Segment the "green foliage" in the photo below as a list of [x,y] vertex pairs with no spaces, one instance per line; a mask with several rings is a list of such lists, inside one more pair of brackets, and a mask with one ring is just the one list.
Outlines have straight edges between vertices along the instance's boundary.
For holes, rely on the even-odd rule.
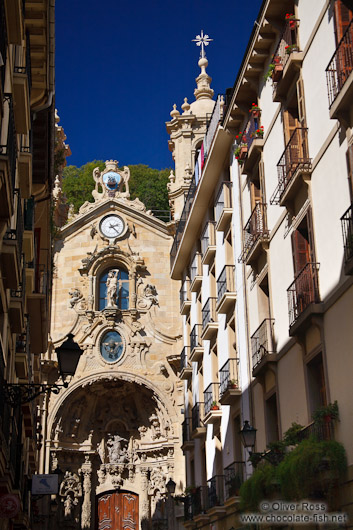
[[321,424],[323,424],[326,420],[326,418],[330,420],[338,420],[339,422],[339,413],[337,400],[333,403],[329,403],[328,405],[319,407],[313,414],[313,419],[316,423]]
[[294,422],[293,422],[290,427],[284,434],[283,440],[286,446],[290,446],[298,444],[300,441],[299,437],[299,433],[301,432],[304,427],[301,425]]
[[[157,170],[142,164],[128,166],[130,169],[130,175],[129,186],[132,201],[137,197],[143,202],[148,210],[169,210],[167,186],[170,169]],[[95,167],[99,167],[102,171],[105,167],[104,161],[93,161],[87,163],[79,168],[75,166],[68,166],[64,169],[63,176],[63,192],[66,196],[69,204],[73,204],[76,213],[85,201],[93,202],[93,198],[91,193],[95,186],[92,174]]]
[[267,463],[263,463],[253,472],[252,476],[241,485],[239,493],[241,500],[240,509],[245,511],[258,511],[260,501],[269,497],[277,490],[278,482],[276,475],[276,467]]

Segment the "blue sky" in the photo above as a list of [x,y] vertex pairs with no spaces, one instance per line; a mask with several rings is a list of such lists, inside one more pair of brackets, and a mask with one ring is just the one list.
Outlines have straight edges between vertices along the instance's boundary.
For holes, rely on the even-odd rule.
[[181,0],[177,2],[168,0],[56,0],[56,106],[72,152],[67,164],[81,165],[95,159],[117,159],[121,165],[144,163],[154,168],[173,167],[173,161],[167,145],[168,137],[164,123],[170,119],[173,102],[180,108],[185,96],[190,102],[194,100],[195,79],[200,71],[197,64],[200,49],[191,41],[202,30],[215,40],[206,48],[209,65],[207,70],[212,79],[212,87],[217,95],[233,85],[255,21],[263,0],[251,0],[247,2],[219,0]]

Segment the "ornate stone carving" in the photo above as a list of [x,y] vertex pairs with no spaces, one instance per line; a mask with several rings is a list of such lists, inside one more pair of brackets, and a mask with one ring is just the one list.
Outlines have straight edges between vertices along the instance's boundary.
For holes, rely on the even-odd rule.
[[141,309],[143,310],[150,309],[152,305],[159,305],[158,298],[158,294],[156,288],[152,284],[148,284],[144,286],[142,278],[139,278],[137,285],[137,300],[136,305],[137,309]]
[[132,252],[134,251],[127,252],[123,250],[117,245],[109,245],[97,251],[97,246],[93,252],[87,252],[87,257],[81,260],[82,266],[79,270],[82,275],[88,275],[89,272],[93,264],[108,260],[109,258],[118,259],[123,259],[123,261],[128,262],[128,266],[131,271],[144,271],[146,268],[144,261],[141,257],[138,252]]
[[[64,518],[67,519],[72,520],[74,516],[74,508],[79,504],[79,499],[82,495],[82,487],[79,478],[77,474],[70,471],[66,471],[64,478],[60,486],[59,495],[64,506]],[[75,518],[76,522],[78,522],[78,518]]]
[[112,307],[116,308],[117,307],[116,302],[117,297],[118,275],[118,271],[114,270],[110,270],[108,274],[107,281],[106,280],[107,294],[107,306],[105,307]]
[[89,455],[85,455],[85,461],[81,468],[81,472],[83,476],[83,488],[84,498],[82,506],[81,515],[81,529],[84,530],[86,529],[89,530],[91,525],[91,484],[92,464]]
[[83,296],[81,292],[78,288],[74,288],[69,291],[70,299],[69,303],[71,308],[74,308],[76,304],[80,303],[81,306],[84,299]]

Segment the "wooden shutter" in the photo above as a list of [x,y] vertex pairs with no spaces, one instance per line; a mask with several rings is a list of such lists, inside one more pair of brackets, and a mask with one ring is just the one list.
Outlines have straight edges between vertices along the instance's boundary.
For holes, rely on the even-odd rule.
[[346,153],[347,168],[349,183],[350,198],[352,202],[353,196],[353,145],[350,145]]
[[309,252],[309,260],[314,263],[316,262],[316,257],[314,239],[313,227],[312,212],[311,207],[309,207],[306,217],[308,234]]
[[350,21],[353,17],[353,13],[352,8],[348,8],[341,0],[336,0],[334,7],[335,29],[336,45],[338,45],[348,26]]
[[254,181],[252,182],[251,183],[251,209],[253,210],[256,204],[262,201],[262,196],[259,182]]
[[304,92],[303,81],[301,77],[300,77],[297,82],[296,86],[297,90],[298,112],[299,120],[301,128],[306,126],[306,118],[305,105]]
[[283,112],[284,133],[285,139],[285,144],[287,144],[296,128],[299,127],[299,121],[298,119],[296,110],[292,109],[288,109]]
[[292,237],[292,248],[293,258],[294,274],[296,277],[303,268],[310,260],[310,255],[309,242],[302,234],[299,230],[295,230],[292,234],[291,239]]

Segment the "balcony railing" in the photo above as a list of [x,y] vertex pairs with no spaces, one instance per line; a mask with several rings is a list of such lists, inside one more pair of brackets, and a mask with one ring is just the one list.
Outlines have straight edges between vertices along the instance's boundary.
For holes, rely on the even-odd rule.
[[341,222],[343,238],[344,248],[344,256],[345,262],[349,261],[353,256],[353,205],[352,203],[350,207],[349,207],[341,218]]
[[225,500],[232,496],[238,496],[240,487],[244,481],[245,474],[244,470],[245,466],[245,461],[237,461],[224,468],[225,497]]
[[12,229],[8,229],[4,236],[4,240],[16,241],[17,247],[17,255],[18,265],[20,264],[20,260],[22,255],[23,237],[24,226],[22,210],[21,198],[19,190],[15,190],[17,197],[16,223],[16,228]]
[[266,204],[259,202],[257,202],[247,222],[243,231],[244,237],[244,248],[239,261],[245,262],[247,257],[255,245],[258,240],[263,237],[268,237],[267,220],[266,208]]
[[219,408],[219,384],[217,381],[216,383],[212,383],[208,386],[204,392],[204,410],[205,416],[209,413],[213,405],[214,406],[218,406]]
[[299,169],[306,170],[311,170],[311,160],[308,155],[308,143],[307,138],[309,129],[300,127],[294,130],[277,165],[278,179],[278,185],[270,200],[270,204],[279,204],[283,195],[291,181],[292,178]]
[[217,298],[213,297],[210,297],[205,304],[202,309],[202,328],[204,329],[208,324],[212,322],[216,322],[217,320],[216,308]]
[[31,93],[32,78],[31,67],[30,40],[29,33],[27,31],[26,38],[26,47],[25,64],[24,66],[19,64],[20,62],[18,55],[20,52],[17,47],[15,55],[15,60],[14,73],[27,74],[28,82],[28,86],[29,96]]
[[200,253],[197,252],[194,257],[192,262],[190,266],[190,279],[191,283],[193,282],[196,276],[201,276],[201,257]]
[[222,184],[218,193],[216,197],[215,206],[215,220],[217,224],[225,207],[226,208],[232,208],[232,182],[225,181]]
[[209,246],[215,246],[216,244],[216,233],[215,229],[216,223],[215,221],[208,221],[201,238],[201,252],[203,257],[206,253]]
[[184,502],[184,520],[192,520],[196,516],[200,514],[205,512],[208,508],[208,487],[198,486],[194,488],[194,490],[185,497]]
[[230,388],[239,388],[238,372],[238,368],[239,358],[230,358],[226,362],[219,371],[219,377],[220,381],[219,390],[219,394],[220,400],[224,393]]
[[25,264],[24,255],[22,255],[21,260],[21,264],[22,276],[21,281],[17,288],[18,289],[11,289],[10,293],[12,298],[20,299],[22,301],[23,307],[23,309],[25,305],[26,285],[26,279]]
[[224,475],[216,475],[207,481],[208,493],[208,510],[216,506],[220,506],[224,504]]
[[337,47],[337,48],[326,69],[326,76],[328,92],[329,108],[330,108],[339,94],[347,80],[353,69],[353,17],[346,30]]
[[248,148],[248,152],[255,138],[257,137],[256,132],[260,127],[260,118],[255,116],[252,112],[243,133],[243,137],[242,141],[246,143]]
[[185,418],[185,419],[182,424],[182,433],[183,445],[184,443],[192,441],[191,434],[191,425],[192,423],[191,418]]
[[294,281],[287,290],[288,297],[289,319],[290,326],[294,323],[301,313],[312,303],[316,303],[320,302],[318,280],[318,275],[319,263],[307,263],[296,277]]
[[189,358],[190,356],[190,347],[188,346],[184,346],[181,353],[180,358],[180,370],[182,371],[183,369],[190,368]]
[[288,61],[290,57],[290,53],[287,53],[288,47],[295,47],[298,43],[298,31],[299,19],[286,21],[285,27],[281,36],[277,47],[273,55],[273,62],[276,64],[280,64],[284,68]]
[[204,427],[203,423],[204,413],[204,403],[202,402],[198,402],[193,406],[192,411],[192,430],[194,431],[198,428]]
[[14,191],[15,185],[16,168],[17,150],[16,132],[13,105],[12,94],[5,94],[4,99],[8,106],[9,115],[8,128],[7,141],[6,145],[0,145],[0,156],[3,155],[7,156],[8,160],[11,180],[12,186],[12,191]]
[[273,333],[274,319],[267,318],[263,320],[263,321],[251,337],[252,363],[253,368],[259,364],[265,355],[275,353],[275,350],[273,338]]
[[226,265],[222,270],[220,275],[217,280],[217,304],[222,299],[223,295],[227,292],[235,292],[235,265]]
[[4,91],[5,79],[6,66],[7,52],[7,39],[6,22],[5,11],[4,0],[0,0],[0,52],[2,59],[3,65],[0,69],[0,77],[2,90],[0,91],[2,92]]
[[180,300],[180,309],[182,309],[183,305],[186,301],[190,301],[190,280],[186,279],[188,280],[184,280],[184,281],[181,288],[179,292]]
[[[183,210],[178,224],[170,255],[171,267],[173,267],[175,258],[177,254],[184,230],[191,208],[197,188],[200,177],[196,180],[194,172],[186,197]],[[207,157],[210,148],[219,123],[222,117],[223,101],[223,96],[219,95],[215,104],[214,109],[209,122],[204,139],[204,145],[205,157]]]
[[190,334],[190,344],[191,352],[194,348],[201,347],[202,347],[202,343],[201,336],[202,328],[201,324],[196,324],[192,329],[191,333]]
[[319,441],[332,440],[334,439],[334,424],[332,418],[328,421],[323,423],[313,422],[308,425],[298,433],[298,437],[299,441],[310,438],[314,438]]

